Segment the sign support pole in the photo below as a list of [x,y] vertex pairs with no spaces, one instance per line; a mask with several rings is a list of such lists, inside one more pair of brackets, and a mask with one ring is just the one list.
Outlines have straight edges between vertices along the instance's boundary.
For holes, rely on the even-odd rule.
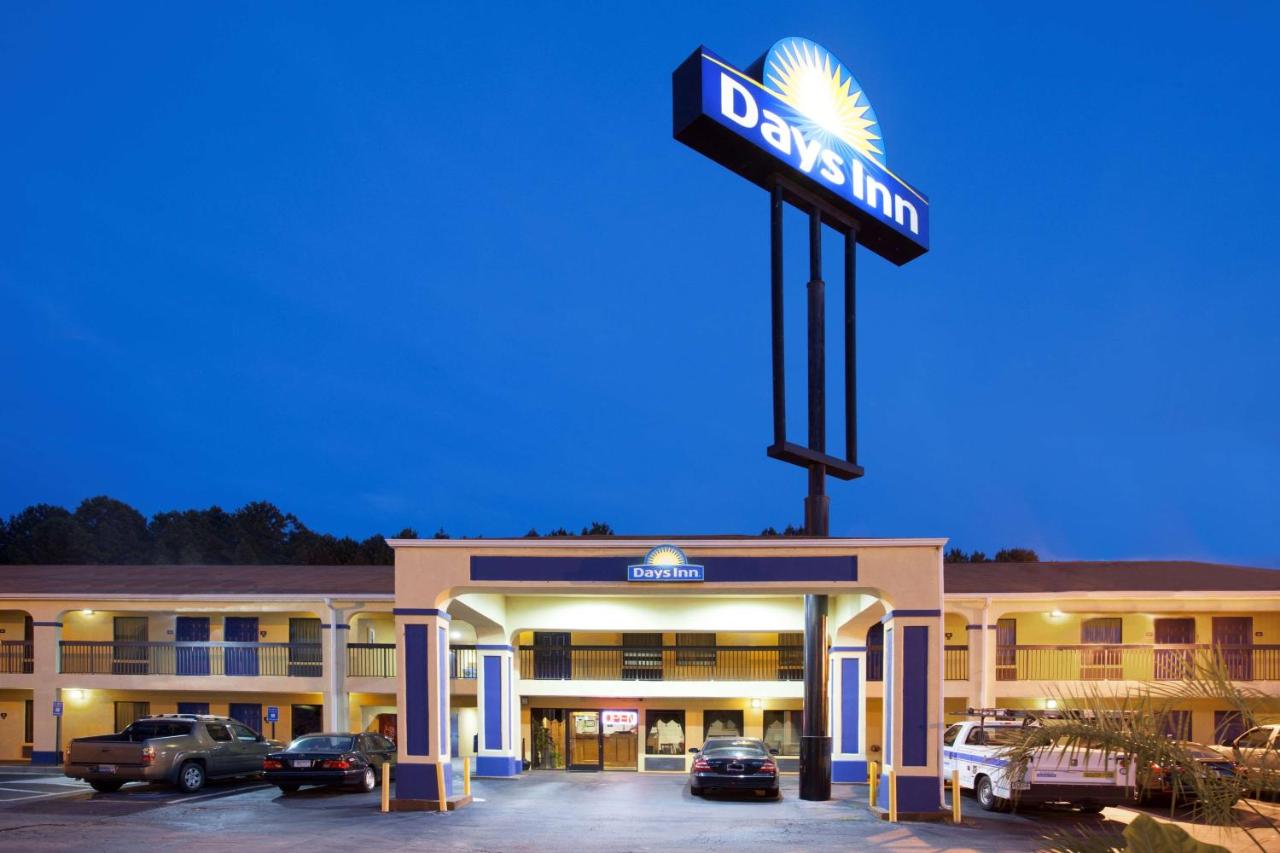
[[[830,800],[832,740],[829,735],[827,677],[827,628],[828,596],[809,594],[805,596],[804,671],[804,706],[800,756],[800,798],[812,801]],[[808,286],[808,447],[819,453],[825,453],[825,284],[822,278],[822,212],[815,206],[809,215],[809,246],[810,278]],[[808,466],[808,494],[804,502],[806,535],[820,537],[829,536],[829,498],[825,493],[826,465],[815,461]]]

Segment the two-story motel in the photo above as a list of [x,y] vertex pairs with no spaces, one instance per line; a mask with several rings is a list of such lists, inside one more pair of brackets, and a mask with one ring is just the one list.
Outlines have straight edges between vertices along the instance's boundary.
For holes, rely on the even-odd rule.
[[[783,770],[795,769],[802,715],[803,594],[819,591],[832,597],[826,638],[834,782],[865,782],[869,760],[896,771],[900,809],[929,812],[939,806],[939,742],[947,712],[975,705],[1038,708],[1065,689],[1127,689],[1178,678],[1195,656],[1220,655],[1235,679],[1280,698],[1280,571],[1172,562],[980,564],[942,565],[943,540],[680,538],[659,539],[396,540],[396,566],[7,566],[0,578],[0,760],[55,764],[69,738],[117,730],[144,713],[227,714],[280,740],[318,729],[383,729],[399,746],[398,798],[435,798],[435,764],[471,754],[478,775],[601,770],[684,773],[690,747],[717,733],[760,737],[780,751]],[[706,570],[700,582],[627,582],[627,567],[667,540]],[[1201,699],[1184,704],[1183,733],[1203,742],[1224,742],[1240,729],[1229,708]]]

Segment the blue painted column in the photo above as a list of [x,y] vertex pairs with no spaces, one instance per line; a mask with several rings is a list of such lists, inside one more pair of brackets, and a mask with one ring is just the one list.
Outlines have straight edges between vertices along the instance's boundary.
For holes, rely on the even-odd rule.
[[884,617],[883,767],[877,805],[888,808],[888,770],[895,770],[898,813],[928,814],[940,810],[942,803],[940,744],[942,709],[941,611],[937,610],[897,610]]
[[866,699],[866,646],[833,646],[830,650],[830,695],[832,708],[830,716],[833,741],[832,783],[858,783],[867,781],[868,763],[866,752]]
[[438,801],[437,765],[442,765],[446,796],[452,793],[452,769],[450,759],[449,670],[449,616],[442,609],[396,608],[397,670],[398,741],[395,796],[397,800],[413,800]]
[[475,775],[497,777],[517,776],[522,770],[519,747],[519,703],[513,671],[514,648],[509,645],[479,644],[476,649],[480,659],[477,688],[477,703],[479,711],[478,752],[475,764]]

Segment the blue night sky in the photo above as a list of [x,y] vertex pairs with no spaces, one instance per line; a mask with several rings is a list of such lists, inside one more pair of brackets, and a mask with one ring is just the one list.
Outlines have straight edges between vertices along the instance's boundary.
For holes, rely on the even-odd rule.
[[[670,73],[699,43],[744,66],[784,35],[821,41],[858,75],[881,119],[892,169],[931,196],[933,251],[902,269],[863,253],[859,305],[862,481],[830,484],[833,535],[947,536],[964,549],[1027,545],[1049,558],[1192,558],[1280,567],[1280,392],[1275,56],[1276,11],[1218,3],[1064,6],[1045,13],[952,4],[685,2],[630,5],[320,4],[3,4],[0,14],[0,352],[0,513],[108,493],[146,512],[270,499],[317,530],[361,536],[403,527],[495,536],[605,519],[622,533],[747,533],[800,521],[805,472],[764,457],[770,434],[767,194],[671,139]],[[792,438],[803,438],[803,221],[792,216],[788,289]]]

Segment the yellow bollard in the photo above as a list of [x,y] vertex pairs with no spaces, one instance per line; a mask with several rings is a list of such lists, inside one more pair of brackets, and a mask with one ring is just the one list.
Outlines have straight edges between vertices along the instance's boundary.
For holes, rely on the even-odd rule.
[[889,787],[888,797],[889,803],[889,822],[893,823],[897,823],[897,797],[895,775],[895,770],[890,768],[888,781]]
[[470,755],[463,757],[464,770],[463,791],[464,795],[469,797],[471,793],[470,766]]
[[961,794],[959,772],[958,770],[953,770],[951,782],[952,812],[953,822],[958,824],[962,821],[961,806]]
[[879,766],[877,762],[871,761],[868,765],[869,797],[870,801],[870,806],[874,808],[877,802],[878,785],[879,777]]
[[443,763],[439,761],[435,764],[439,805],[439,812],[447,812],[447,793],[445,785],[445,780]]
[[380,808],[381,812],[386,813],[390,811],[390,779],[391,765],[389,761],[384,761],[381,767],[381,804]]

